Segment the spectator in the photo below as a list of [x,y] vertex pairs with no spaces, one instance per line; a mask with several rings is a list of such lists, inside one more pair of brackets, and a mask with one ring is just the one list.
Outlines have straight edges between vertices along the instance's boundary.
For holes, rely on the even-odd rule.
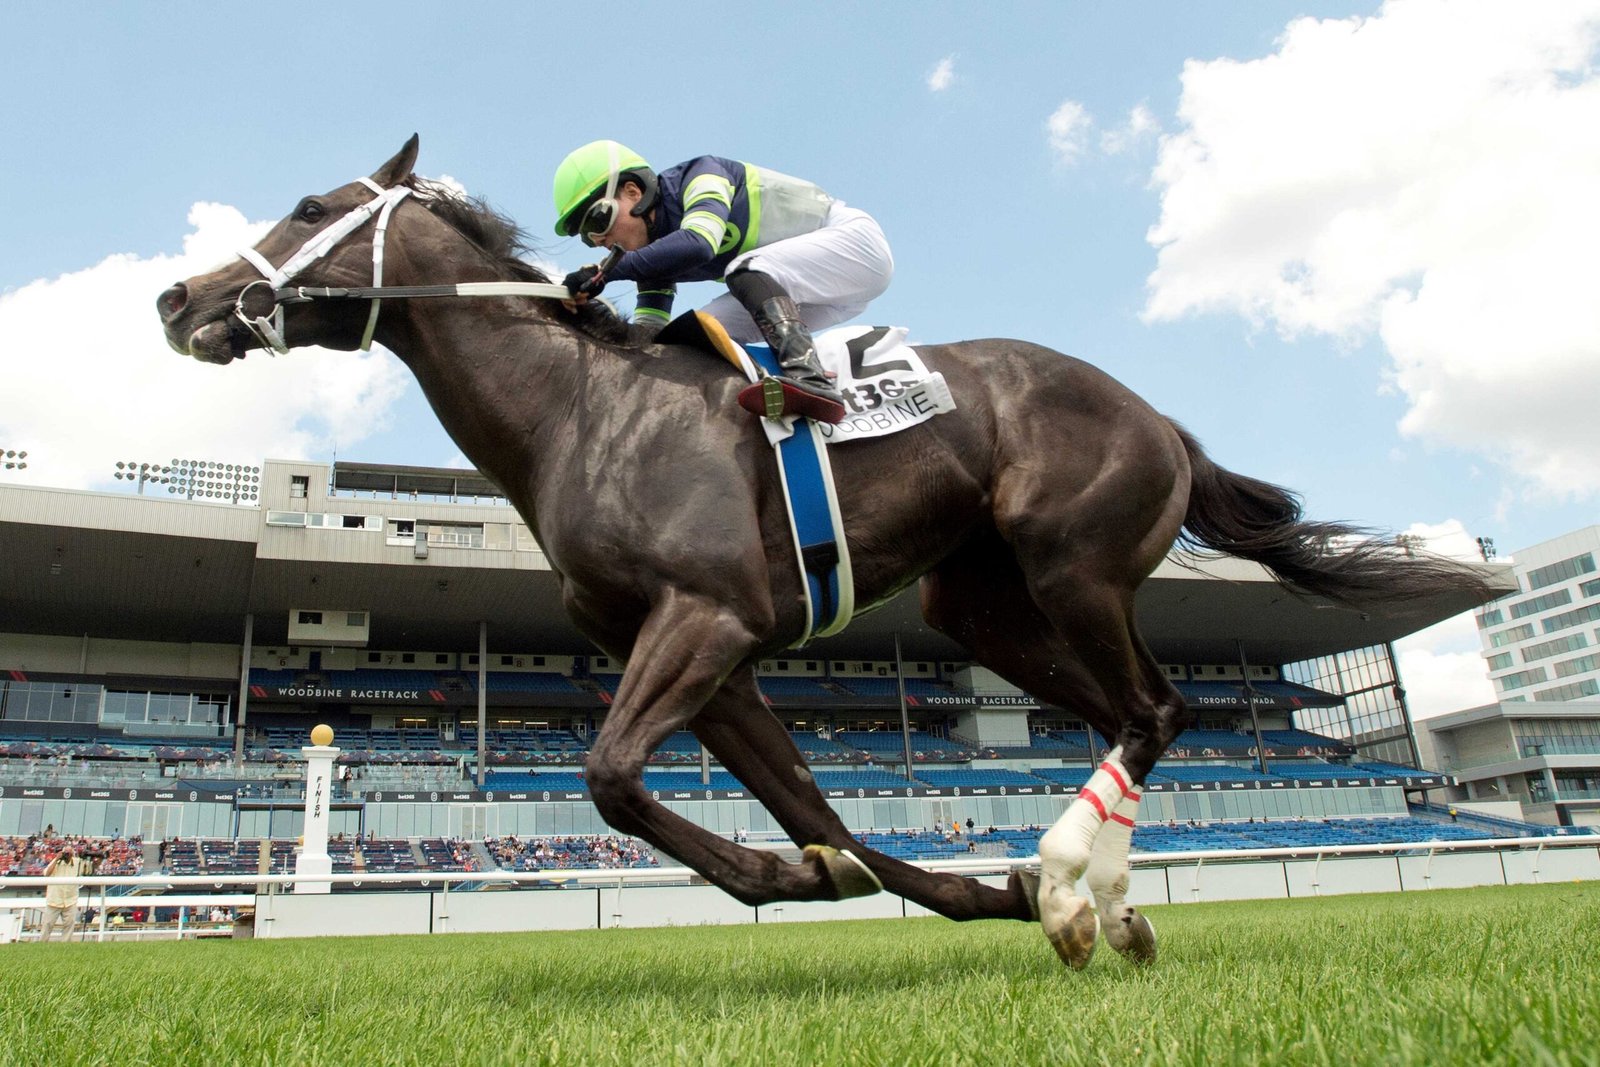
[[[48,885],[45,895],[46,904],[40,940],[49,942],[57,925],[63,925],[62,939],[67,941],[77,924],[79,909],[79,886],[73,885]],[[49,863],[44,872],[46,877],[82,877],[90,873],[89,864],[78,856],[72,846],[67,846]]]

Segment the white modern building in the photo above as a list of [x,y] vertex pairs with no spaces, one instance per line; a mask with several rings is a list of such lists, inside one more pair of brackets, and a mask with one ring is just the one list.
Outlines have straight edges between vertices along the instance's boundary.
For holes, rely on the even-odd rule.
[[1513,571],[1518,590],[1475,611],[1491,679],[1503,703],[1528,702],[1546,703],[1590,699],[1600,695],[1600,525],[1591,526],[1514,553]]
[[1513,567],[1516,591],[1475,611],[1489,674],[1499,697],[1498,703],[1426,720],[1423,759],[1458,779],[1453,798],[1465,802],[1515,802],[1528,821],[1566,825],[1600,823],[1600,526],[1590,526],[1516,552]]

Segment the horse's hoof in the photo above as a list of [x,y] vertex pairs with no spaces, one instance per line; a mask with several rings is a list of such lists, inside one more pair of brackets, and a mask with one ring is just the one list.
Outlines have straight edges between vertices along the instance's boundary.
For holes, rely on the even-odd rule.
[[1132,908],[1127,908],[1124,914],[1103,923],[1103,929],[1107,943],[1132,963],[1144,965],[1154,963],[1157,956],[1157,938],[1153,925],[1145,915]]
[[1057,890],[1042,895],[1039,901],[1042,928],[1047,938],[1063,961],[1074,970],[1082,970],[1088,965],[1094,953],[1100,930],[1100,919],[1094,908],[1086,898],[1067,895],[1067,891]]
[[870,895],[883,891],[883,885],[876,875],[857,857],[849,851],[842,851],[826,845],[814,844],[805,846],[802,853],[805,860],[820,860],[836,890],[838,900]]

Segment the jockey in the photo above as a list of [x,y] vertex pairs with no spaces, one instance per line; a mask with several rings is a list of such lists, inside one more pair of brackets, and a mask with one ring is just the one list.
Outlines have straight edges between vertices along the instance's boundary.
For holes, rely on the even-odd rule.
[[894,266],[883,230],[869,214],[838,201],[813,184],[760,167],[718,156],[700,156],[656,174],[641,156],[615,141],[599,140],[576,149],[561,162],[553,181],[558,235],[579,237],[587,244],[626,252],[605,274],[591,264],[567,275],[563,282],[579,303],[598,294],[608,280],[633,280],[639,289],[633,324],[651,336],[669,321],[678,281],[725,280],[730,292],[713,300],[704,310],[719,320],[735,341],[768,343],[786,374],[780,379],[814,396],[840,403],[840,395],[820,363],[811,332],[851,319],[887,288]]

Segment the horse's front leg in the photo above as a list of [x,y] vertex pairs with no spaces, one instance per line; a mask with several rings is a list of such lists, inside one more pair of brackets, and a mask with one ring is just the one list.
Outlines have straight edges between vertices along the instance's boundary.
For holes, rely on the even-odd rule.
[[822,869],[811,864],[791,865],[771,853],[742,848],[671,812],[646,792],[641,775],[648,758],[672,732],[688,726],[734,667],[746,659],[757,644],[753,627],[723,603],[679,590],[669,590],[649,615],[634,644],[620,687],[589,755],[586,774],[591,795],[603,818],[614,828],[639,837],[693,869],[743,903],[754,906],[778,900],[835,899],[836,890]]

